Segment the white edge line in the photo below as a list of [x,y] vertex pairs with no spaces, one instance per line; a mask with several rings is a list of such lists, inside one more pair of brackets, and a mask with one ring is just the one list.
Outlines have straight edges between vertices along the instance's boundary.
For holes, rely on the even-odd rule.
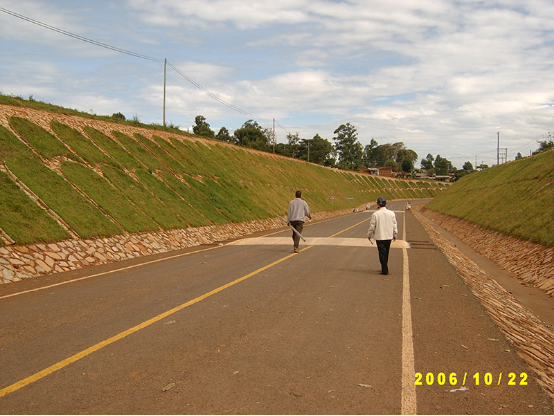
[[24,294],[45,290],[50,288],[59,286],[84,280],[91,278],[109,274],[135,268],[142,266],[159,262],[171,259],[185,256],[200,252],[214,249],[219,247],[211,247],[203,249],[162,258],[142,263],[121,268],[114,269],[108,271],[85,276],[80,278],[73,279],[62,282],[57,283],[50,285],[37,288],[2,296],[1,295],[0,300],[3,299],[18,296]]
[[[413,334],[411,313],[409,271],[408,253],[406,248],[403,248],[403,279],[402,302],[402,382],[401,405],[401,415],[416,414],[417,410],[416,390],[414,382],[415,372],[415,366],[413,342]],[[406,216],[404,213],[403,228],[403,235],[405,240],[406,230]]]

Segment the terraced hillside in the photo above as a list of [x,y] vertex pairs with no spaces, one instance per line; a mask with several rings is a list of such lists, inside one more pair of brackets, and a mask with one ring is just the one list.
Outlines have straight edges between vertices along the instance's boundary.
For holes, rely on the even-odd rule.
[[422,181],[400,181],[335,170],[304,162],[179,133],[170,133],[20,107],[0,105],[0,245],[61,241],[67,239],[91,239],[116,235],[250,221],[275,217],[283,214],[296,189],[301,189],[314,212],[346,209],[362,205],[382,195],[390,199],[412,199],[433,197],[448,185]]

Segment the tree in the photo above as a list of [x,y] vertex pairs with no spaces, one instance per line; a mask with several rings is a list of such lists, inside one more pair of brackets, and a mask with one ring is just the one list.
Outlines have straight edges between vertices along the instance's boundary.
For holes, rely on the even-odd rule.
[[366,145],[364,148],[362,158],[364,167],[372,167],[377,165],[376,155],[375,154],[375,150],[378,146],[378,142],[374,139],[372,137],[370,144]]
[[552,137],[550,132],[548,135],[548,140],[537,141],[538,145],[539,143],[539,147],[537,150],[533,152],[533,155],[541,153],[550,150],[554,149],[554,141]]
[[320,137],[318,133],[311,139],[301,139],[297,152],[298,158],[314,163],[324,165],[330,157],[333,151],[333,146],[329,141]]
[[112,120],[113,119],[117,121],[125,121],[126,119],[126,117],[120,112],[116,113],[115,112],[112,116]]
[[294,158],[297,151],[299,147],[300,140],[298,131],[297,133],[293,135],[294,134],[289,133],[287,134],[287,138],[290,151],[292,154],[292,158]]
[[256,121],[248,120],[243,125],[241,128],[235,130],[233,135],[235,143],[242,146],[264,151],[271,151],[270,140],[265,131]]
[[404,161],[408,161],[412,167],[412,169],[418,157],[417,153],[414,151],[405,147],[404,143],[399,142],[394,145],[397,149],[395,160],[400,166],[404,166]]
[[361,143],[359,142],[355,142],[351,149],[351,153],[353,161],[353,164],[351,169],[357,169],[361,167],[362,166],[363,148]]
[[468,162],[465,162],[462,168],[464,170],[468,172],[469,173],[473,173],[475,170],[471,162],[470,161],[466,161]]
[[194,134],[205,137],[211,138],[215,138],[215,133],[210,129],[210,125],[206,122],[206,118],[201,115],[197,115],[195,119],[195,126],[193,126],[193,130]]
[[289,144],[287,143],[277,143],[276,146],[275,153],[283,156],[292,157],[292,153],[291,153]]
[[323,166],[336,168],[337,166],[337,157],[338,159],[337,153],[334,146],[331,146],[332,149],[330,154],[328,156],[323,163]]
[[395,160],[391,159],[388,159],[384,164],[385,167],[391,167],[393,171],[398,171],[398,164]]
[[414,168],[414,164],[413,161],[407,158],[405,159],[404,159],[401,165],[402,172],[410,173],[412,172]]
[[310,161],[314,163],[330,166],[334,165],[333,148],[332,144],[326,139],[322,138],[317,134],[312,138],[311,142]]
[[[417,153],[405,147],[404,142],[396,142],[398,143],[380,145],[373,149],[372,154],[377,166],[396,166],[397,171],[398,166],[402,166],[404,160],[410,161],[413,165],[417,159]],[[393,164],[386,164],[390,161],[396,162]]]
[[434,172],[434,163],[435,159],[433,155],[432,154],[428,154],[425,159],[421,159],[421,168],[425,170],[428,174],[433,174]]
[[445,158],[443,158],[439,155],[437,155],[434,165],[436,175],[448,175],[449,172],[455,172],[455,169],[450,161]]
[[216,136],[216,139],[227,142],[233,142],[233,139],[226,127],[221,127],[219,131]]
[[336,136],[332,138],[335,142],[335,149],[339,158],[338,166],[344,169],[354,170],[360,165],[363,151],[362,146],[358,141],[357,136],[357,132],[354,126],[349,123],[346,123],[338,127],[334,132]]
[[393,145],[389,144],[383,144],[376,147],[373,151],[374,158],[377,166],[385,166],[387,161],[391,160],[395,160],[396,149]]
[[471,162],[467,161],[468,162],[465,162],[461,170],[456,170],[455,175],[455,179],[457,180],[464,176],[472,173],[476,171],[475,170]]

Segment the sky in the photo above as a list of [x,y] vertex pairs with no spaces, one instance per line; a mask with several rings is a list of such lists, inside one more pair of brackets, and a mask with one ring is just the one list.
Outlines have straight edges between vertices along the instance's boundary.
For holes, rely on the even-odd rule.
[[[500,147],[503,160],[513,160],[518,152],[527,157],[554,128],[554,0],[359,0],[345,1],[319,0],[93,0],[0,0],[0,93],[39,100],[100,115],[124,114],[129,119],[138,118],[141,122],[163,124],[164,59],[168,62],[166,69],[166,123],[191,131],[196,116],[202,115],[215,133],[225,126],[231,133],[252,118],[264,128],[272,128],[275,119],[277,141],[285,143],[290,132],[308,140],[317,134],[333,143],[334,131],[343,124],[353,124],[363,147],[374,139],[380,144],[400,142],[418,154],[418,161],[430,154],[448,159],[459,169],[468,160],[474,165],[496,165]],[[33,23],[9,12],[32,19]]]

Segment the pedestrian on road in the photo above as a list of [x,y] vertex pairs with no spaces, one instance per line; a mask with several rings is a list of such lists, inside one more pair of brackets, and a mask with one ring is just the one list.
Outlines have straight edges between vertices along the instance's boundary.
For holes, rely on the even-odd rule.
[[[305,217],[307,217],[311,220],[312,218],[309,207],[306,201],[301,199],[301,191],[297,190],[295,194],[295,199],[291,200],[288,207],[287,224],[291,226],[295,229],[301,234],[303,229],[303,226],[305,221]],[[292,236],[294,244],[294,252],[297,253],[299,252],[299,248],[300,236],[293,231]]]
[[396,240],[397,233],[398,233],[396,217],[395,213],[386,208],[386,199],[383,197],[379,197],[376,202],[377,202],[378,210],[372,214],[368,231],[368,238],[370,242],[373,235],[375,242],[376,240],[381,268],[381,275],[388,275],[388,261],[391,242]]

